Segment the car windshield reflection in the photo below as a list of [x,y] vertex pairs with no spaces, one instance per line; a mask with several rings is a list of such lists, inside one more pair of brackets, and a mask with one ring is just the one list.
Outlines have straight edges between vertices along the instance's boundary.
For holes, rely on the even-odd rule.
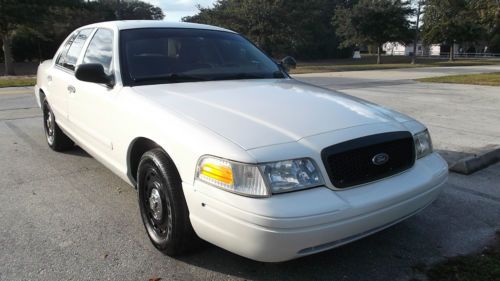
[[285,78],[286,76],[276,63],[246,39],[235,33],[221,31],[194,29],[155,28],[147,29],[131,29],[121,31],[120,42],[122,58],[122,71],[125,84],[132,85],[190,82],[224,80],[251,79],[270,79]]

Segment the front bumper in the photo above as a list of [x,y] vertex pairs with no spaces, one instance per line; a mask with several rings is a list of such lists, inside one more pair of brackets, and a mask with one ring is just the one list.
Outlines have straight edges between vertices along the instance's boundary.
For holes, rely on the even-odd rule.
[[447,165],[438,154],[434,153],[417,161],[411,169],[401,174],[359,187],[343,191],[336,191],[322,187],[259,199],[245,197],[226,192],[197,181],[193,186],[184,183],[183,187],[190,212],[190,219],[196,233],[203,239],[225,249],[250,259],[267,262],[280,262],[330,249],[358,239],[388,227],[420,211],[435,200],[447,178]]

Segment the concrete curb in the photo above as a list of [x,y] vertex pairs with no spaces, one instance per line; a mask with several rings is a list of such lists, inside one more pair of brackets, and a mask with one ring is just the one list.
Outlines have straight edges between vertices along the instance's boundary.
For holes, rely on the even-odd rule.
[[469,175],[475,172],[485,168],[496,163],[500,161],[500,147],[495,148],[482,154],[470,156],[461,159],[452,165],[449,169],[451,172],[455,172],[460,174]]

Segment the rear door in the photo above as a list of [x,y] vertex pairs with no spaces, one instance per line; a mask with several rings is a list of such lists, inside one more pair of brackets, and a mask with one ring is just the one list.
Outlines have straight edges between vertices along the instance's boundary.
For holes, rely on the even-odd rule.
[[48,99],[52,109],[56,116],[58,123],[64,128],[68,129],[68,119],[69,115],[68,110],[68,102],[69,98],[74,92],[72,85],[75,79],[74,74],[76,63],[89,36],[93,30],[92,28],[78,30],[70,36],[56,59],[55,65],[51,70],[48,76],[49,84],[49,92]]

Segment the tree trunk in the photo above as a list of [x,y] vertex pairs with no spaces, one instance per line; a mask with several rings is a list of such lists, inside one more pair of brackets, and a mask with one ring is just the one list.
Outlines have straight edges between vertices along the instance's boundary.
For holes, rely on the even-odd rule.
[[377,64],[381,64],[381,45],[377,45]]
[[413,51],[411,64],[415,64],[416,63],[416,59],[417,53],[416,55],[417,49],[417,45],[419,37],[419,23],[420,19],[421,7],[422,2],[419,1],[418,4],[417,12],[416,25],[415,32],[415,36],[413,44]]
[[451,43],[450,48],[450,53],[449,60],[450,62],[454,61],[454,43]]
[[15,75],[15,74],[12,55],[11,48],[11,38],[9,34],[2,34],[1,37],[3,45],[4,58],[5,70],[5,74],[3,75]]
[[417,37],[416,37],[414,42],[413,45],[413,50],[411,64],[416,64],[416,59],[417,43]]

